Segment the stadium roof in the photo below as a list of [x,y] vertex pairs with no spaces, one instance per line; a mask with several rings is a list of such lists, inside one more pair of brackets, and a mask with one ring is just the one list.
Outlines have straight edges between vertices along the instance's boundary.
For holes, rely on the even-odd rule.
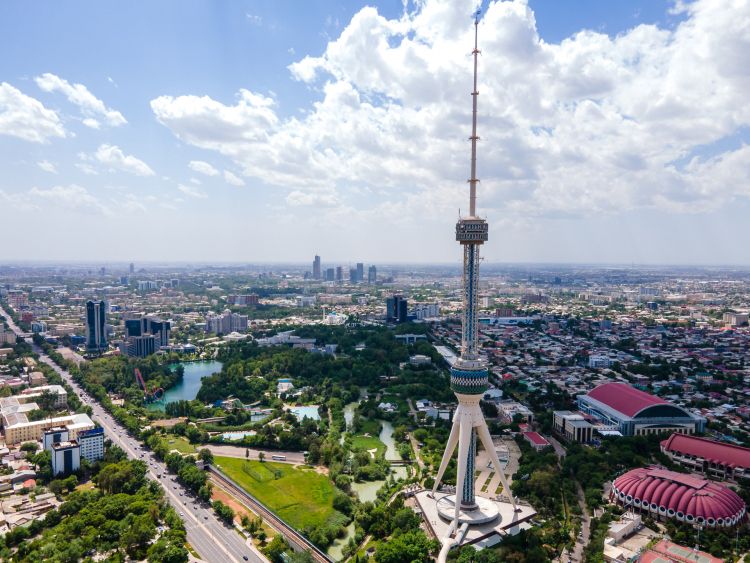
[[613,382],[609,382],[598,386],[589,392],[588,396],[631,418],[644,409],[655,405],[670,404],[669,402],[661,398],[639,390],[625,383]]
[[711,526],[733,526],[743,520],[746,510],[744,502],[734,491],[717,483],[698,477],[666,470],[658,467],[632,469],[613,481],[612,496],[622,504],[649,511],[685,522]]
[[674,433],[667,439],[661,442],[662,448],[666,450],[689,455],[726,465],[735,467],[750,468],[750,448],[743,447],[708,439]]

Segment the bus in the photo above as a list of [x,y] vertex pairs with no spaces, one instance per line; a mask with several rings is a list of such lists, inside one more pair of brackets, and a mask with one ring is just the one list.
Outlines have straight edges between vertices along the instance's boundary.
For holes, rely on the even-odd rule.
[[286,461],[286,456],[280,455],[272,455],[271,458],[272,460],[279,461]]

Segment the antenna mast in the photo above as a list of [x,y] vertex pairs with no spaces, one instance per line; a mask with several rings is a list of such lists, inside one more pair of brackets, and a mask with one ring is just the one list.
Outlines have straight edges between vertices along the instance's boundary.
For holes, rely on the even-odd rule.
[[479,16],[481,11],[477,10],[475,14],[475,44],[473,52],[474,64],[473,87],[472,97],[473,99],[472,128],[471,143],[471,177],[468,181],[470,185],[470,217],[476,217],[476,185],[479,181],[476,176],[476,161],[477,141],[479,138],[477,135],[477,104],[478,100],[477,79],[478,55],[480,52],[478,48],[478,30]]

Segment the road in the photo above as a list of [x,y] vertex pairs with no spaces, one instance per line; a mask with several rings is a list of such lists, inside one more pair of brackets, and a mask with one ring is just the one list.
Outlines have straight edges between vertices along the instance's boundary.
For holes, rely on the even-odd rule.
[[[257,460],[261,451],[265,454],[265,461],[294,464],[305,464],[304,452],[293,451],[261,450],[239,446],[207,444],[199,447],[208,449],[216,456],[221,456],[237,458],[246,458],[246,451],[249,450],[249,459],[253,460]],[[273,460],[271,456],[279,456],[286,458],[283,460]]]
[[83,403],[90,406],[94,412],[92,418],[105,429],[105,437],[124,450],[128,457],[145,461],[148,465],[148,477],[162,484],[166,498],[184,520],[188,542],[202,559],[210,563],[228,561],[238,562],[243,561],[265,562],[266,560],[235,531],[221,523],[211,508],[194,497],[191,492],[180,484],[174,475],[170,476],[165,464],[157,460],[150,451],[140,445],[138,440],[129,436],[126,430],[104,410],[102,406],[75,382],[69,372],[59,367],[37,346],[33,344],[29,335],[21,331],[0,305],[0,313],[17,336],[24,337],[42,361],[50,366],[72,387]]

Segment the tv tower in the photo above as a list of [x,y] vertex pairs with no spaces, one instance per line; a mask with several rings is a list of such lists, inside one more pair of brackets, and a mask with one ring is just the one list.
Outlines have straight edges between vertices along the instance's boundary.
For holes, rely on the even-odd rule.
[[458,406],[454,415],[452,428],[432,491],[433,499],[455,449],[458,444],[458,466],[455,495],[448,495],[438,500],[438,510],[442,517],[453,522],[449,529],[449,536],[457,537],[460,524],[482,524],[497,519],[499,511],[495,503],[486,499],[476,499],[475,494],[475,473],[476,439],[480,440],[502,482],[504,493],[510,498],[514,511],[519,511],[501,466],[479,403],[489,386],[487,364],[479,355],[477,343],[478,327],[477,313],[478,309],[479,251],[481,245],[488,240],[488,225],[485,219],[476,215],[476,188],[479,181],[476,175],[477,127],[477,75],[479,10],[475,15],[475,44],[473,52],[474,73],[472,97],[473,101],[471,145],[471,176],[469,180],[469,216],[460,218],[456,225],[456,239],[463,248],[463,296],[462,341],[460,356],[451,368],[450,385],[458,400]]

